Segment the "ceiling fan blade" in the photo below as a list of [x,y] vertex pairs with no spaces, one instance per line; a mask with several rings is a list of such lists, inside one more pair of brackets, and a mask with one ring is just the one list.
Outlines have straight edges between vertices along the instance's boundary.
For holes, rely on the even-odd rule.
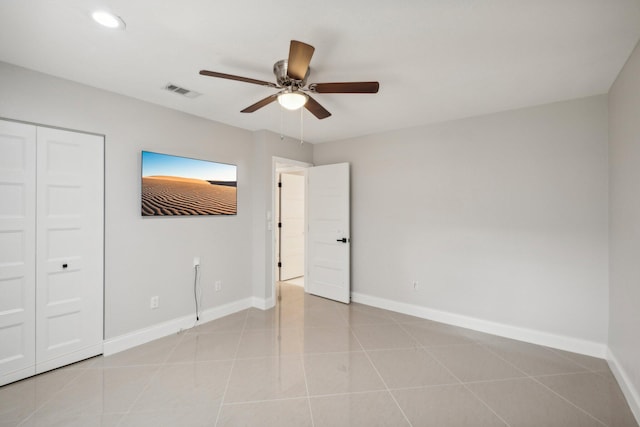
[[309,90],[318,93],[377,93],[379,89],[379,82],[371,81],[373,82],[347,82],[325,83],[314,83],[309,86]]
[[308,99],[304,107],[309,111],[315,116],[319,119],[323,119],[331,116],[331,113],[327,110],[314,99],[308,95]]
[[251,113],[275,101],[279,95],[280,94],[276,93],[265,98],[246,108],[241,111],[243,113]]
[[202,70],[198,73],[201,75],[220,78],[239,81],[249,83],[275,88],[279,87],[275,83],[254,79],[238,76],[222,73],[211,71],[206,70]]
[[288,60],[287,73],[288,77],[295,80],[304,80],[306,76],[311,58],[315,50],[313,46],[295,40],[291,40]]

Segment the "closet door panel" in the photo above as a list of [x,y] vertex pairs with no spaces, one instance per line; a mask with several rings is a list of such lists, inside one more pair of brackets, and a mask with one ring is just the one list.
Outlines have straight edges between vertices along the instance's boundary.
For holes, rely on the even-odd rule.
[[103,137],[46,128],[38,128],[37,234],[36,343],[36,371],[41,372],[102,353],[103,327]]
[[30,125],[0,120],[0,385],[15,381],[35,373],[35,253],[36,232],[35,206],[36,178],[36,128]]

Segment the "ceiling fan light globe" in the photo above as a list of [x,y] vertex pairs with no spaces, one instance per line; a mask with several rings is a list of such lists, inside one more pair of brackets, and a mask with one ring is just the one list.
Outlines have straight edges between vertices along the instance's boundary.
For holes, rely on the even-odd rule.
[[278,95],[278,101],[280,105],[286,109],[291,110],[296,110],[304,106],[308,100],[308,96],[301,92],[286,92]]

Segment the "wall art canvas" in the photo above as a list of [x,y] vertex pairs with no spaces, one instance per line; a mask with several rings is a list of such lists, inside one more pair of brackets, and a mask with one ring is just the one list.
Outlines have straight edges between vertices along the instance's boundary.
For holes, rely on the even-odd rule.
[[152,152],[142,151],[141,180],[142,185],[141,194],[141,212],[144,216],[237,215],[237,166],[228,164]]

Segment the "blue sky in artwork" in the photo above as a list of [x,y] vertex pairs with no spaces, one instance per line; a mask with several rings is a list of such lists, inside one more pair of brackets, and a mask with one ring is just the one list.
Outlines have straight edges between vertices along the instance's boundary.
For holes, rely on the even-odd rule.
[[144,151],[142,153],[142,177],[155,176],[171,176],[216,181],[237,181],[237,167],[232,165],[169,155]]

